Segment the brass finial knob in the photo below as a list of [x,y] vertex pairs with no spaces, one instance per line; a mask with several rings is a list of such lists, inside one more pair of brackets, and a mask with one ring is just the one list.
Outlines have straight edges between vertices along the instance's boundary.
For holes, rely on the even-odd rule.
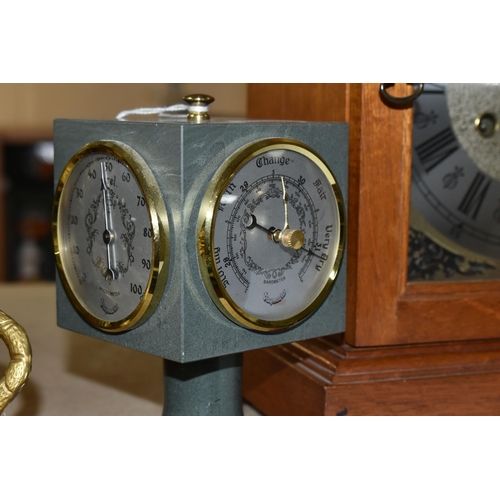
[[187,117],[188,121],[199,123],[210,120],[210,116],[208,112],[208,107],[215,99],[211,96],[203,94],[193,94],[187,96],[183,98],[185,102],[189,105],[189,113]]

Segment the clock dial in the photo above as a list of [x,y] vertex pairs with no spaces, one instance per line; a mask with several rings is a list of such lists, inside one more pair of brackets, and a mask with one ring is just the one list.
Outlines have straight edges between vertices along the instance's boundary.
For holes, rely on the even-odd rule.
[[293,326],[313,312],[322,302],[333,285],[342,257],[345,235],[345,212],[341,195],[333,174],[320,157],[305,145],[285,139],[274,139],[255,143],[239,151],[225,162],[208,191],[200,217],[200,263],[206,286],[217,306],[232,320],[248,328],[263,331],[272,331]]
[[500,88],[496,85],[450,84],[426,84],[423,92],[414,105],[411,203],[412,207],[412,231],[410,239],[410,266],[409,279],[455,279],[500,277],[498,263],[500,256],[500,162],[494,162],[500,155],[497,113]]
[[69,297],[75,307],[88,322],[108,332],[119,332],[139,325],[151,314],[162,293],[167,271],[166,259],[167,255],[168,224],[162,199],[154,177],[142,158],[128,146],[114,142],[99,142],[87,145],[72,158],[63,172],[56,192],[54,208],[54,240],[57,262],[62,282]]

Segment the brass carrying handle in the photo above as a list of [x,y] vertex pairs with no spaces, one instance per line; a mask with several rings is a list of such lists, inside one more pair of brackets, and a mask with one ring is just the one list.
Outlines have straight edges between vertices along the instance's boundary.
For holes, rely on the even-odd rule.
[[16,396],[24,386],[31,372],[32,360],[32,353],[29,339],[24,329],[14,320],[2,311],[0,311],[0,337],[5,343],[9,351],[11,360],[4,377],[0,381],[0,415],[6,407]]

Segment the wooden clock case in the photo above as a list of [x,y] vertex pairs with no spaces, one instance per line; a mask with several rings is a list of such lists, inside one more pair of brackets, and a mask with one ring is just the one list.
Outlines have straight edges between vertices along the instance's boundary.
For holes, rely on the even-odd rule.
[[[398,109],[390,107],[381,100],[378,84],[250,84],[248,100],[249,118],[321,121],[344,121],[349,123],[349,185],[347,275],[347,322],[345,334],[294,343],[246,353],[243,367],[243,393],[245,400],[267,415],[500,415],[500,281],[484,281],[456,283],[407,283],[412,133],[412,108]],[[409,88],[402,83],[393,88],[396,96],[408,93]]]

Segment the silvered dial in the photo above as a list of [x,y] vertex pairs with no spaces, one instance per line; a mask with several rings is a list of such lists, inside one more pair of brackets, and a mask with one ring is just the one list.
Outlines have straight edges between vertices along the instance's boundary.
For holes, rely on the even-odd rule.
[[164,205],[153,175],[143,160],[135,151],[123,144],[114,142],[98,142],[86,146],[73,157],[64,170],[56,193],[54,213],[56,223],[54,236],[58,266],[63,284],[73,304],[86,320],[104,330],[119,332],[133,327],[143,322],[152,312],[159,298],[166,278],[166,259],[168,228]]
[[341,195],[331,171],[317,155],[304,145],[291,141],[275,139],[254,144],[234,155],[222,167],[209,192],[209,198],[216,199],[204,217],[202,253],[202,267],[213,271],[205,274],[207,287],[219,308],[232,320],[249,328],[270,331],[292,326],[302,320],[319,306],[332,286],[340,264],[344,243],[344,209]]
[[468,276],[494,275],[497,265],[494,261],[500,258],[500,169],[498,159],[500,148],[499,120],[500,114],[500,89],[499,85],[473,84],[425,84],[424,91],[415,103],[414,112],[411,203],[418,213],[413,215],[414,225],[432,237],[440,246],[431,251],[417,250],[421,254],[433,255],[434,265],[442,268],[448,277],[452,275],[462,278]]

